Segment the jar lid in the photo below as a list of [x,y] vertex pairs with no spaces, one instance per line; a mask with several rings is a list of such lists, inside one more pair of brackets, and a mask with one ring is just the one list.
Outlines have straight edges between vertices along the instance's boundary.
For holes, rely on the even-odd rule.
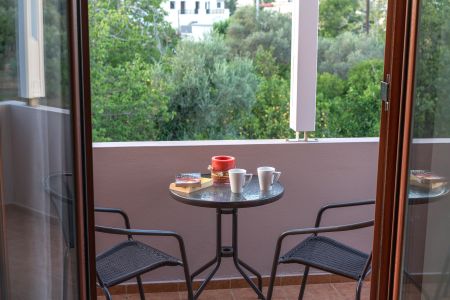
[[212,159],[211,166],[213,170],[218,171],[226,171],[235,167],[235,157],[224,155],[219,155],[217,156],[213,156]]

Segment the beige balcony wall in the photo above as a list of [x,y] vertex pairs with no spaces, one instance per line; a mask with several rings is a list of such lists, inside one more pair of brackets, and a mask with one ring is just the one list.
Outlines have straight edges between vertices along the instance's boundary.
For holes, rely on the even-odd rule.
[[[156,229],[170,229],[179,232],[185,239],[191,270],[196,269],[214,255],[215,239],[215,213],[213,209],[193,207],[179,203],[170,198],[167,188],[176,173],[184,171],[194,171],[205,172],[211,156],[218,154],[228,154],[236,156],[239,166],[255,173],[257,165],[273,165],[283,172],[281,180],[286,189],[285,196],[278,202],[260,207],[239,210],[239,226],[240,256],[264,275],[269,275],[276,239],[281,232],[287,229],[313,226],[316,212],[320,206],[330,203],[375,198],[378,140],[370,138],[354,139],[325,139],[307,144],[278,141],[156,142],[94,144],[95,205],[119,207],[129,212],[133,227]],[[47,173],[70,171],[71,167],[62,162],[62,154],[71,150],[64,146],[70,138],[68,113],[63,110],[45,107],[33,108],[19,102],[11,101],[0,104],[0,143],[3,166],[2,173],[13,175],[4,179],[3,204],[14,204],[45,215],[50,213],[40,199],[44,199],[42,181]],[[415,168],[428,169],[432,166],[440,174],[449,177],[449,172],[441,161],[433,161],[432,157],[446,157],[435,153],[450,153],[450,139],[423,139],[414,141],[415,149],[411,155],[416,163]],[[446,239],[447,230],[441,226],[440,218],[431,219],[426,229],[414,233],[417,239],[424,237],[427,232],[433,232],[426,244],[426,251],[436,254],[426,264],[425,272],[434,274],[447,254],[441,247],[441,241]],[[325,225],[338,224],[362,220],[372,217],[373,210],[337,211],[325,216]],[[337,233],[334,237],[365,251],[370,251],[372,235],[371,229],[352,233]],[[145,277],[145,281],[162,281],[182,279],[182,271],[176,268],[167,268],[155,272]],[[446,198],[421,209],[420,215],[445,215],[448,211],[450,202]],[[174,255],[178,255],[176,242],[162,238],[153,238],[145,241]],[[32,157],[43,157],[49,159],[47,172],[40,174],[33,173],[27,166]],[[118,241],[118,237],[97,234],[97,246],[99,252]],[[220,278],[237,276],[229,259],[224,259],[224,263],[218,274]],[[119,219],[98,215],[96,222],[118,226],[122,225]],[[225,244],[230,244],[230,220],[226,216],[223,229]],[[298,274],[302,268],[281,266],[279,274]],[[303,237],[288,239],[285,249],[300,241]],[[44,114],[48,118],[44,124],[39,123]],[[43,149],[43,144],[49,141],[48,147]],[[23,240],[30,240],[29,236],[23,235]],[[42,163],[40,159],[36,159],[36,164]]]
[[[376,185],[378,138],[360,138],[356,139],[327,139],[309,143],[291,143],[277,140],[261,141],[168,142],[128,143],[103,143],[94,145],[94,167],[95,203],[99,206],[121,207],[129,213],[133,227],[153,229],[168,229],[178,231],[185,239],[191,271],[197,268],[215,255],[215,209],[195,207],[179,203],[171,198],[167,188],[176,173],[189,171],[206,172],[211,156],[220,154],[235,155],[239,167],[255,173],[258,166],[267,165],[274,166],[282,172],[280,180],[286,189],[284,197],[277,202],[264,206],[239,210],[239,249],[240,257],[265,275],[269,274],[277,237],[283,230],[312,226],[318,209],[325,204],[347,201],[374,199]],[[325,215],[324,224],[342,224],[373,218],[373,209],[344,209]],[[334,234],[338,239],[364,251],[371,251],[372,230],[364,229],[356,232]],[[167,268],[145,276],[146,281],[183,279],[181,269]],[[178,255],[176,242],[162,238],[152,238],[145,241],[174,255]],[[238,276],[229,259],[225,258],[217,276],[223,278]],[[118,238],[97,233],[97,246],[99,252],[112,244]],[[121,226],[120,219],[97,215],[97,223]],[[224,245],[230,244],[230,219],[226,217],[223,225]],[[296,274],[301,271],[301,267],[280,266],[280,274]],[[292,246],[304,237],[299,236],[287,240],[285,248]]]

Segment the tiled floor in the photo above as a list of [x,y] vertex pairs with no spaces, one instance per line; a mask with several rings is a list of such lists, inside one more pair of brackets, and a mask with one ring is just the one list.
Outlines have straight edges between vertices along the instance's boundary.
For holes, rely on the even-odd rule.
[[[306,290],[304,300],[350,300],[354,299],[355,294],[355,283],[330,283],[326,284],[308,284]],[[202,294],[199,300],[245,300],[258,299],[250,288],[238,288],[236,289],[206,290]],[[273,300],[297,300],[298,298],[299,286],[277,286],[274,291]],[[146,294],[150,300],[182,300],[187,299],[185,292],[170,292],[168,293],[156,293]],[[117,295],[113,296],[113,300],[140,300],[139,295],[135,294],[131,295]],[[363,287],[361,300],[369,300],[369,288],[367,284]],[[98,299],[102,300],[106,299],[103,297],[98,297]],[[264,293],[266,293],[268,289],[264,288]]]
[[[22,300],[35,299],[63,299],[64,254],[65,244],[58,219],[53,217],[48,217],[44,215],[17,205],[6,205],[5,210],[6,228],[7,278],[9,285],[10,295],[10,299],[18,299]],[[76,260],[71,258],[76,258],[76,249],[70,249],[67,258],[68,275],[67,284],[68,290],[67,295],[75,295],[71,288],[76,285],[76,274],[74,270],[73,274],[70,269],[75,270]],[[78,297],[73,296],[74,300]]]

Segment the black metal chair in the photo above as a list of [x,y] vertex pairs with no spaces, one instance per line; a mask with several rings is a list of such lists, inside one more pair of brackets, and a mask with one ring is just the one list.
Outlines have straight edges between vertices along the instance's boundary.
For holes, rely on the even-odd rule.
[[63,283],[62,298],[63,300],[68,299],[68,293],[70,276],[69,272],[70,266],[70,256],[74,256],[73,251],[75,247],[75,227],[73,201],[73,178],[71,172],[60,172],[51,174],[44,178],[43,182],[45,191],[47,192],[50,197],[51,208],[55,211],[57,218],[61,225],[62,235],[64,240],[63,251]]
[[[108,288],[126,281],[133,278],[137,279],[141,299],[145,300],[144,290],[142,284],[141,275],[145,273],[163,266],[183,266],[187,288],[188,300],[194,300],[193,292],[183,239],[180,235],[172,231],[158,230],[153,230],[131,229],[129,219],[127,215],[123,210],[114,208],[102,208],[98,207],[94,209],[97,212],[118,214],[122,216],[125,224],[125,228],[116,228],[100,226],[95,225],[95,230],[102,233],[122,235],[127,236],[127,239],[104,252],[96,256],[96,268],[98,285],[101,287],[107,299],[111,300],[111,295]],[[181,261],[176,258],[139,241],[133,239],[133,235],[146,236],[173,237],[178,241],[181,255]]]
[[[336,204],[328,205],[321,208],[317,215],[314,228],[309,228],[290,230],[281,234],[277,241],[268,292],[267,296],[267,300],[272,298],[274,283],[278,265],[281,264],[297,263],[305,265],[305,267],[298,299],[303,299],[310,266],[324,271],[343,276],[357,281],[356,294],[355,299],[359,300],[361,296],[361,292],[362,284],[365,278],[370,271],[372,254],[367,254],[348,246],[333,239],[318,235],[323,233],[338,232],[354,230],[373,226],[374,220],[351,224],[335,226],[320,227],[322,216],[325,211],[331,209],[375,204],[375,200],[367,201]],[[288,236],[310,234],[311,235],[280,257],[280,253],[283,240]]]

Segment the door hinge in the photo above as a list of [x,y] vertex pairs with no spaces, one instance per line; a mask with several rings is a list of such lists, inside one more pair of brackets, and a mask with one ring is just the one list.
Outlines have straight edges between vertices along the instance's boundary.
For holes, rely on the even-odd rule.
[[384,110],[387,111],[389,110],[389,106],[390,100],[389,96],[390,82],[390,74],[387,74],[386,79],[386,81],[381,81],[381,99],[384,104]]

